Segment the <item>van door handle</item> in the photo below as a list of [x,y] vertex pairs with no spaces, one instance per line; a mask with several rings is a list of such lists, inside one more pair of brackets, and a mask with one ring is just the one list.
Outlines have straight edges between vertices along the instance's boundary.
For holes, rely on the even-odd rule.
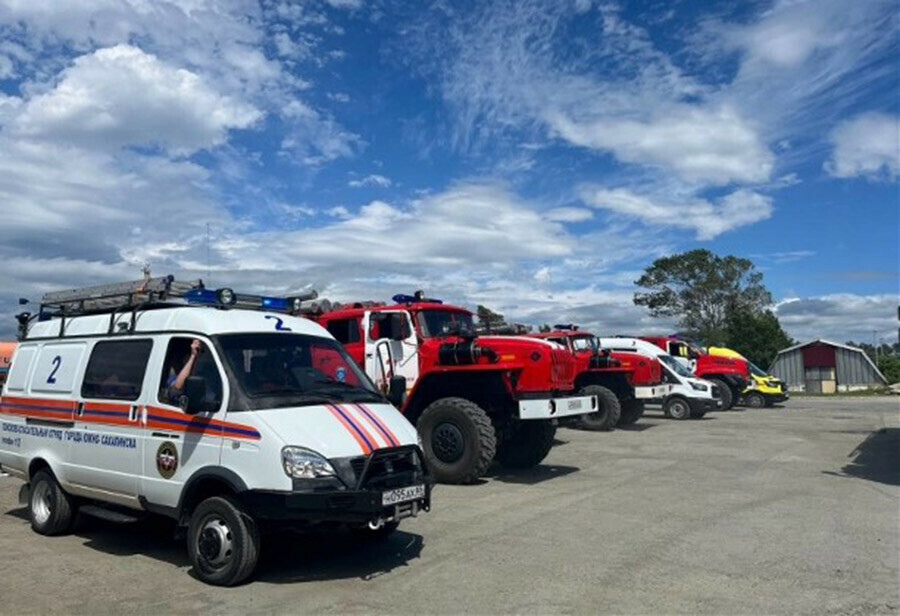
[[131,405],[129,412],[129,421],[134,422],[139,418],[140,414],[138,411],[138,405]]
[[78,402],[76,406],[76,408],[75,413],[76,417],[80,417],[83,415],[84,411],[84,402]]

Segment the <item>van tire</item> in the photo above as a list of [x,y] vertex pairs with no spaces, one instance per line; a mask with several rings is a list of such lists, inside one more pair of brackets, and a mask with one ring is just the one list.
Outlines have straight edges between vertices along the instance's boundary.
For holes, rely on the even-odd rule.
[[731,387],[722,379],[713,377],[706,379],[716,385],[719,389],[722,402],[722,411],[726,411],[732,408],[735,402]]
[[71,529],[75,515],[75,507],[73,499],[64,491],[51,473],[45,470],[36,472],[31,482],[28,504],[28,514],[32,529],[39,534],[50,536],[64,534]]
[[744,396],[744,404],[751,408],[763,408],[767,406],[765,397],[759,392],[752,391]]
[[543,420],[529,420],[516,423],[507,437],[498,444],[496,459],[504,467],[520,469],[531,468],[541,463],[550,452],[556,432],[556,426],[549,421]]
[[643,400],[632,398],[621,404],[621,415],[618,424],[620,426],[632,425],[638,421],[643,415],[645,411],[645,404]]
[[691,416],[691,408],[689,402],[685,399],[679,396],[674,396],[665,401],[664,412],[666,416],[672,419],[681,420],[689,419]]
[[584,415],[580,418],[579,424],[581,428],[593,431],[612,431],[618,423],[621,416],[621,405],[615,393],[606,387],[595,385],[590,385],[581,389],[580,394],[587,396],[597,396],[599,407],[598,411]]
[[204,500],[197,506],[191,517],[188,530],[188,553],[194,572],[201,581],[216,586],[233,586],[244,581],[253,573],[259,557],[260,537],[256,522],[230,497],[216,496]]
[[494,459],[497,448],[496,434],[490,418],[480,406],[464,398],[446,397],[431,403],[422,413],[417,422],[417,428],[422,440],[424,457],[437,482],[451,484],[466,484],[475,482],[487,471]]

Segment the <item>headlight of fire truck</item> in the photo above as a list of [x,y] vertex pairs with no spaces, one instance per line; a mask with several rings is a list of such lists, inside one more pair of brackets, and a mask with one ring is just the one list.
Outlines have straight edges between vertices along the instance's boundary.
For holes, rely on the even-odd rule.
[[301,479],[312,479],[335,476],[335,472],[329,461],[320,454],[312,450],[296,446],[287,446],[282,449],[282,460],[284,471],[289,477]]

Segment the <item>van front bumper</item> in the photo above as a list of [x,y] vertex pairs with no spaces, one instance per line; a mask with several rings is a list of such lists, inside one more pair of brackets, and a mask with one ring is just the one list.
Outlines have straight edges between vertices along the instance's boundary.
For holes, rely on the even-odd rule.
[[687,398],[691,408],[691,414],[694,415],[704,414],[710,412],[716,411],[721,409],[721,399],[701,398]]
[[251,515],[260,519],[285,522],[330,522],[354,524],[363,524],[374,521],[381,520],[388,522],[416,516],[423,511],[430,511],[432,486],[428,483],[424,483],[424,497],[406,502],[385,506],[382,501],[384,490],[354,490],[319,493],[304,493],[257,490],[249,490],[239,494],[238,499]]

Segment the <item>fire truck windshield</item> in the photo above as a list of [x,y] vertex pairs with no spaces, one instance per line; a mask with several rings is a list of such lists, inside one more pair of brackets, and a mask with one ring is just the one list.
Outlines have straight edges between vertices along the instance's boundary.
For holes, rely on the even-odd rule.
[[418,316],[418,323],[422,336],[428,338],[468,331],[474,333],[474,325],[471,313],[448,310],[431,309],[419,311]]
[[571,338],[574,351],[588,351],[595,352],[599,351],[599,344],[597,339],[593,336],[580,336]]

